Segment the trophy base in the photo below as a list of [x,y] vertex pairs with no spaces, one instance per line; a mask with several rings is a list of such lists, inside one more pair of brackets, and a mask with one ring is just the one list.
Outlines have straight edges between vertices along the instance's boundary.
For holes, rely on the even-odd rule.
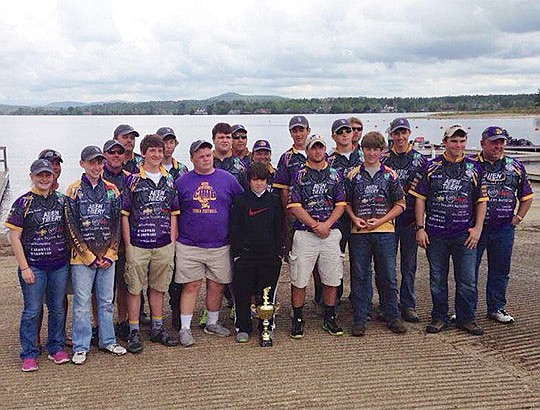
[[271,338],[270,338],[267,340],[265,340],[261,338],[260,341],[260,346],[263,347],[271,347],[273,346],[273,342]]

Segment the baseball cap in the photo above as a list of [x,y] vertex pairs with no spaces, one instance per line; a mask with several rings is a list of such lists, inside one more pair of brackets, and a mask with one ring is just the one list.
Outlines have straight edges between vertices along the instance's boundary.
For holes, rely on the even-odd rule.
[[306,117],[301,115],[297,116],[295,116],[290,119],[289,124],[289,130],[290,130],[297,126],[300,126],[304,128],[309,128],[309,123]]
[[320,143],[325,147],[326,147],[326,143],[323,137],[317,134],[313,134],[309,136],[306,141],[306,149],[310,149],[315,143]]
[[461,131],[466,135],[467,135],[467,131],[466,130],[462,125],[456,124],[447,128],[444,133],[444,138],[448,138],[453,136],[457,131]]
[[105,158],[102,151],[99,147],[95,146],[87,146],[82,150],[81,155],[81,160],[84,161],[89,161],[100,157],[105,160]]
[[61,155],[58,151],[51,149],[46,149],[42,151],[38,154],[38,159],[47,159],[48,161],[59,160],[59,162],[63,162]]
[[131,126],[127,124],[120,124],[114,131],[114,138],[117,138],[118,136],[122,136],[133,133],[137,137],[139,137],[139,133]]
[[107,141],[106,141],[103,147],[103,152],[106,152],[116,146],[121,147],[124,151],[125,149],[125,148],[119,141],[112,139]]
[[509,137],[508,132],[504,129],[500,127],[496,126],[491,126],[487,128],[482,132],[482,138],[483,140],[488,139],[486,140],[494,141],[500,139],[505,139],[505,140]]
[[403,128],[410,131],[411,130],[409,121],[405,118],[396,118],[390,123],[388,133],[392,133],[398,129]]
[[232,124],[231,131],[232,129],[231,134],[237,133],[235,132],[239,131],[245,131],[246,133],[248,132],[244,125],[240,124],[234,124],[233,126]]
[[53,174],[53,171],[52,164],[49,160],[45,159],[39,159],[37,160],[36,160],[31,164],[30,171],[33,174],[38,174],[45,171],[50,173]]
[[199,140],[195,141],[191,144],[189,152],[190,152],[190,155],[192,155],[198,150],[201,148],[211,148],[213,147],[212,144],[207,141],[202,140]]
[[171,136],[175,138],[176,140],[176,136],[175,133],[173,129],[169,127],[160,127],[156,132],[156,134],[160,136],[163,140],[164,139],[169,136]]
[[252,149],[252,153],[253,152],[261,150],[267,150],[271,152],[272,150],[270,145],[268,141],[264,140],[257,140],[254,144]]
[[338,119],[333,122],[331,129],[332,134],[336,132],[342,128],[351,128],[350,122],[346,119]]

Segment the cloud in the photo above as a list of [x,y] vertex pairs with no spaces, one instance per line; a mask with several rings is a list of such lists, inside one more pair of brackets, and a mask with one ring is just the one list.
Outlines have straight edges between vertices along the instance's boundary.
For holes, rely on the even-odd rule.
[[122,99],[133,101],[164,99],[206,98],[229,91],[251,94],[272,94],[294,97],[355,96],[422,96],[457,94],[534,92],[538,88],[537,69],[540,57],[540,4],[534,1],[433,1],[421,0],[380,2],[364,0],[327,2],[323,0],[222,2],[215,0],[193,2],[105,0],[89,2],[78,0],[21,0],[13,3],[2,2],[0,6],[0,35],[4,40],[0,55],[0,103],[45,103],[62,100],[97,101]]

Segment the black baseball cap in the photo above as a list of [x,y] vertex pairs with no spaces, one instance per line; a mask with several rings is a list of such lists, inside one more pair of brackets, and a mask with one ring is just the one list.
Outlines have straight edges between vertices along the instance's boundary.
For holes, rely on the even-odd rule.
[[62,163],[63,162],[61,154],[57,151],[52,149],[46,149],[42,151],[38,154],[38,159],[46,159],[52,162],[53,160],[57,160]]
[[195,141],[191,144],[189,152],[190,152],[190,155],[192,155],[198,150],[201,148],[209,148],[211,149],[213,147],[211,143],[207,141],[203,140],[198,140],[196,141]]
[[39,174],[41,172],[48,172],[52,174],[54,174],[52,166],[52,164],[49,160],[45,159],[39,159],[37,160],[36,160],[32,163],[30,168],[30,172],[35,175]]
[[122,136],[130,134],[134,134],[137,137],[139,137],[139,133],[130,125],[126,124],[120,124],[114,131],[114,138],[117,138],[118,136]]
[[158,134],[163,140],[167,139],[165,138],[171,136],[175,139],[177,138],[173,129],[169,127],[160,127],[156,132],[157,136]]
[[96,158],[102,157],[100,158],[104,159],[106,159],[105,158],[102,151],[100,147],[94,146],[87,146],[82,150],[81,155],[81,160],[84,161],[90,161]]

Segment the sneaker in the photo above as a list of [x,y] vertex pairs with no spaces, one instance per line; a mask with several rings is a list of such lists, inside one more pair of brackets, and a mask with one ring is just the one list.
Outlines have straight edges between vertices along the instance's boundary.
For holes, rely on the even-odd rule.
[[233,321],[234,322],[236,318],[236,312],[235,305],[233,305],[230,312],[229,317],[229,319]]
[[55,364],[63,364],[70,361],[68,354],[63,350],[60,350],[54,354],[50,354],[48,355],[48,359],[54,361]]
[[365,324],[353,324],[351,331],[351,335],[355,337],[359,337],[364,336],[366,331],[366,327]]
[[292,318],[292,324],[290,333],[290,337],[295,339],[299,339],[304,337],[304,325],[305,323],[303,319],[299,318]]
[[176,346],[180,343],[178,340],[170,336],[166,328],[162,326],[158,328],[154,328],[151,330],[150,339],[153,342],[158,342],[165,346],[170,347]]
[[249,340],[249,335],[247,332],[243,332],[242,331],[238,332],[235,338],[235,341],[238,343],[247,343]]
[[39,369],[37,361],[37,359],[33,358],[27,358],[22,360],[22,365],[21,370],[24,372],[31,372],[36,371]]
[[128,338],[127,351],[128,351],[135,354],[138,353],[142,352],[143,348],[141,339],[141,335],[139,330],[134,329],[130,333]]
[[506,324],[514,323],[514,318],[510,315],[503,309],[501,309],[497,311],[492,313],[488,313],[487,317],[498,322]]
[[192,346],[195,342],[195,341],[192,335],[191,329],[184,328],[180,328],[179,334],[180,344],[185,347],[187,347]]
[[446,329],[447,327],[447,323],[441,320],[436,319],[432,319],[430,323],[426,328],[426,332],[429,333],[433,334],[438,333]]
[[403,322],[398,318],[396,318],[387,324],[387,327],[394,333],[402,334],[407,332],[407,329]]
[[206,325],[207,317],[207,311],[205,310],[203,310],[199,321],[199,327],[202,329],[204,329]]
[[126,342],[128,341],[129,333],[129,325],[127,321],[122,321],[124,322],[117,323],[115,326],[115,333],[118,338],[123,341]]
[[230,331],[221,324],[221,323],[217,322],[216,324],[209,325],[207,324],[204,329],[204,333],[216,335],[220,337],[226,337],[230,336]]
[[420,321],[419,315],[417,313],[414,308],[406,308],[402,310],[401,315],[404,321],[412,323],[419,323]]
[[75,352],[71,360],[75,365],[82,365],[86,362],[87,356],[87,352],[83,351],[78,351],[80,352]]
[[92,334],[90,344],[92,346],[96,346],[96,348],[99,344],[99,326],[93,326],[92,329]]
[[334,336],[340,336],[344,334],[343,329],[339,326],[337,325],[335,316],[331,316],[324,319],[323,320],[322,329],[326,331],[330,334]]
[[457,328],[463,330],[472,335],[479,336],[484,335],[484,331],[477,323],[473,321],[474,322],[463,323],[459,323],[457,324]]
[[127,353],[126,349],[120,345],[116,343],[113,343],[109,345],[101,348],[99,350],[106,352],[108,352],[114,355],[119,355],[117,356],[123,355]]

